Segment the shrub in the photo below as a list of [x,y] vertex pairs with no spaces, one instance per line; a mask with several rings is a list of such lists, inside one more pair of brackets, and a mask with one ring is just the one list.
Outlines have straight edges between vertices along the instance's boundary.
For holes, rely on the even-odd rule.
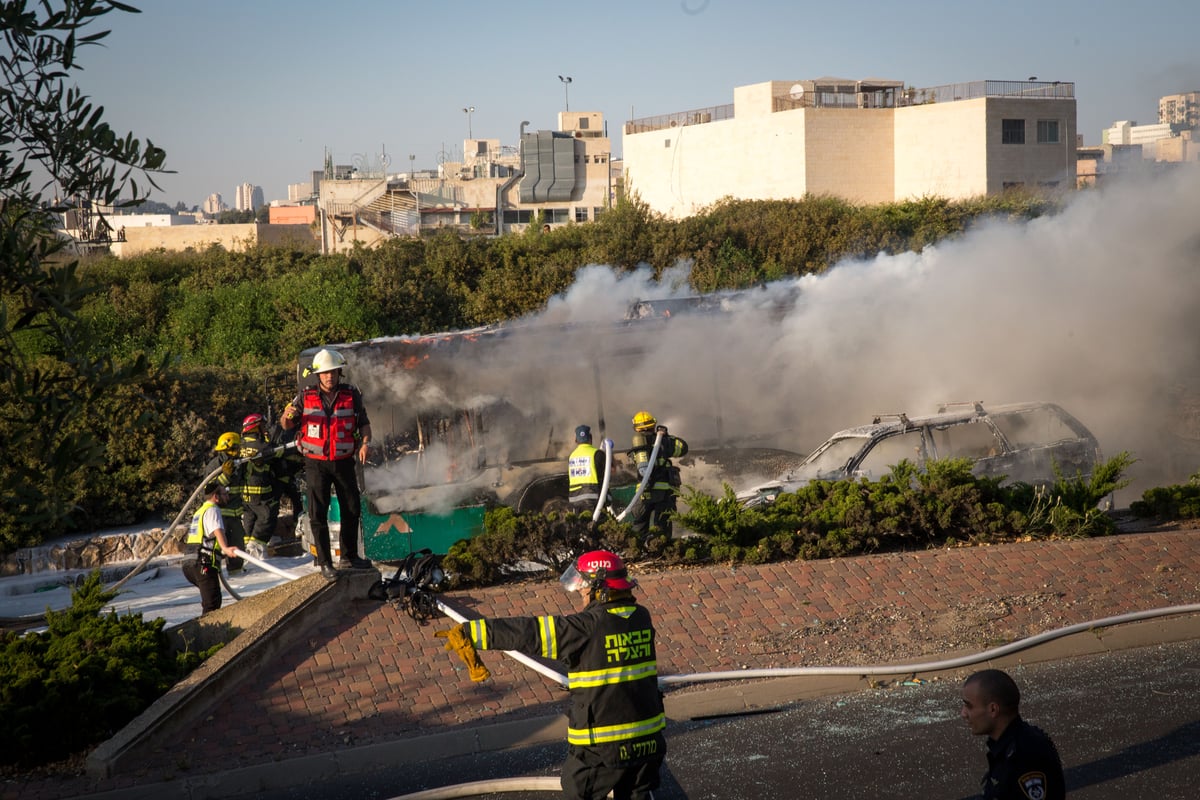
[[105,590],[97,570],[72,592],[72,606],[60,612],[47,612],[47,631],[22,635],[10,632],[0,633],[0,714],[6,721],[0,732],[0,758],[5,763],[28,767],[56,760],[107,739],[133,719],[211,652],[175,654],[163,630],[164,620],[143,621],[141,614],[102,613],[117,593]]

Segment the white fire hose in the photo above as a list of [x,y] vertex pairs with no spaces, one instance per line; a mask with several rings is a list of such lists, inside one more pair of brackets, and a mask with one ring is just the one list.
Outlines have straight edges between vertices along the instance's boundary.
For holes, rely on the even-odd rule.
[[664,434],[664,430],[658,430],[655,441],[647,463],[646,470],[636,492],[628,506],[616,517],[617,521],[623,521],[626,516],[629,512],[637,503],[646,489],[654,470]]
[[613,441],[610,439],[605,439],[603,443],[605,455],[605,465],[604,476],[596,506],[593,513],[592,518],[593,523],[598,522],[602,514],[605,507],[609,489],[612,466],[613,450]]

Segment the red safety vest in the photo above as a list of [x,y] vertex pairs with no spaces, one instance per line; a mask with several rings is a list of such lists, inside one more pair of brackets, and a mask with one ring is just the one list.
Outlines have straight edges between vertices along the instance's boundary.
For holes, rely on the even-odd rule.
[[337,389],[331,416],[325,413],[319,388],[306,389],[303,396],[303,408],[297,440],[299,448],[307,457],[322,460],[339,460],[352,457],[355,450],[355,434],[357,418],[352,391],[346,388]]

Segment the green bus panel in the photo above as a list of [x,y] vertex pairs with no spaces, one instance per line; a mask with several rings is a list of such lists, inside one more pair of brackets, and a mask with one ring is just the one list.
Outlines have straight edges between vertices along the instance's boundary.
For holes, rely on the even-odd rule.
[[407,513],[399,512],[383,515],[370,512],[363,501],[362,529],[365,557],[374,561],[398,561],[413,552],[428,548],[434,553],[445,554],[454,543],[462,539],[474,537],[483,531],[485,510],[483,505],[456,508],[445,514],[418,512]]

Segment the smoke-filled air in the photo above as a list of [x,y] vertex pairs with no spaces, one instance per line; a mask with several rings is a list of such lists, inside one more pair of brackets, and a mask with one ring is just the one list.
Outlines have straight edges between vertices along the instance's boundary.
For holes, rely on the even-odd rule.
[[[878,413],[928,414],[951,401],[1016,402],[1042,400],[1058,403],[1093,430],[1107,458],[1125,449],[1139,459],[1127,476],[1135,482],[1117,501],[1125,504],[1145,487],[1183,481],[1200,467],[1200,430],[1194,398],[1200,313],[1200,181],[1191,169],[1168,177],[1142,178],[1079,194],[1061,214],[1028,222],[997,220],[978,223],[965,235],[919,252],[837,264],[824,273],[726,295],[689,310],[686,263],[655,280],[649,268],[623,274],[601,264],[585,267],[569,291],[552,299],[542,313],[465,340],[422,346],[411,338],[382,340],[348,352],[351,380],[363,387],[377,435],[389,436],[398,448],[424,452],[422,465],[405,458],[374,480],[399,485],[435,485],[461,466],[462,454],[439,458],[429,433],[414,433],[416,418],[470,440],[479,464],[566,458],[576,425],[582,424],[628,448],[633,413],[647,409],[696,450],[743,446],[770,447],[806,454],[837,430],[867,423]],[[643,319],[626,320],[633,303],[668,300],[644,308]]]

